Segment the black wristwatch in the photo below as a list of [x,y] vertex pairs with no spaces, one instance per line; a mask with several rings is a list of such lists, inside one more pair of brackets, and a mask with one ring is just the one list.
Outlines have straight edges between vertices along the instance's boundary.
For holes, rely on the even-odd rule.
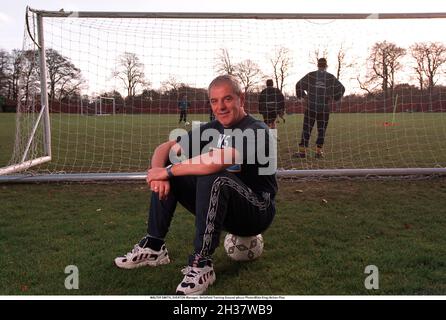
[[171,169],[173,166],[173,164],[170,165],[166,167],[167,174],[169,179],[173,177],[174,177],[174,176]]

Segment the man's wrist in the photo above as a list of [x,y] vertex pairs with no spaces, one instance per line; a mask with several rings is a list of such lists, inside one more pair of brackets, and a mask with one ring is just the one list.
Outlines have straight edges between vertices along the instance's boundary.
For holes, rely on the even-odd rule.
[[172,164],[168,166],[167,165],[166,169],[168,177],[168,179],[173,178],[174,176],[173,172],[172,171],[173,164]]

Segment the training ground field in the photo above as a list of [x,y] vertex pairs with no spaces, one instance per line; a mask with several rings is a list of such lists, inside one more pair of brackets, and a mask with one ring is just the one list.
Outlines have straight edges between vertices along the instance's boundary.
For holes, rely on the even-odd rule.
[[[327,168],[399,168],[422,167],[446,167],[446,113],[397,113],[394,119],[391,114],[355,113],[338,114],[333,112],[330,117],[325,145],[326,159],[316,161],[313,156],[306,159],[298,159],[294,157],[300,137],[302,122],[302,114],[287,115],[285,123],[278,123],[278,168],[310,169]],[[40,167],[41,170],[68,172],[142,172],[147,168],[151,153],[158,144],[167,140],[171,131],[179,126],[177,115],[158,115],[154,114],[134,115],[85,116],[69,114],[51,114],[52,159],[50,164]],[[0,168],[9,162],[13,147],[15,118],[13,114],[0,114]],[[190,114],[188,120],[207,121],[208,117],[204,115]],[[312,136],[312,147],[316,136],[316,127]],[[184,129],[190,129],[190,126],[179,125]]]
[[[280,180],[277,201],[277,216],[270,229],[264,233],[265,247],[263,255],[256,261],[248,263],[236,263],[227,258],[222,247],[218,248],[214,258],[217,280],[207,293],[211,295],[445,295],[446,288],[446,179],[439,177],[418,180],[400,179],[342,179],[313,181],[297,180]],[[179,206],[166,241],[172,262],[164,267],[120,270],[113,265],[113,258],[129,251],[146,231],[146,215],[150,192],[143,182],[122,184],[0,184],[0,295],[172,295],[183,276],[180,272],[192,247],[194,217]],[[387,118],[382,115],[333,114],[327,145],[328,159],[322,161],[330,164],[355,162],[355,167],[366,167],[373,163],[373,152],[358,152],[346,162],[335,156],[348,153],[333,147],[336,128],[354,127],[352,136],[338,135],[350,141],[351,145],[335,142],[343,150],[356,150],[355,146],[367,146],[378,140],[374,134],[392,138],[399,143],[387,143],[390,150],[378,149],[382,159],[374,162],[374,167],[381,167],[389,161],[395,167],[424,162],[445,166],[445,119],[443,114],[396,114],[396,126],[386,127],[381,125]],[[67,122],[68,115],[53,115],[53,148],[57,159],[71,159],[70,151],[60,142],[61,132],[75,132],[77,128],[96,131],[114,137],[107,128],[111,125],[142,129],[148,117],[125,116],[129,121],[116,121],[113,116],[101,117],[74,117]],[[287,124],[278,124],[282,157],[289,157],[301,124],[301,114],[287,117]],[[140,157],[147,160],[147,152],[175,122],[176,116],[150,119],[166,125],[150,129],[139,141],[148,140],[141,149],[145,154],[132,153],[124,158]],[[0,113],[0,163],[5,165],[11,152],[14,121],[13,115]],[[79,268],[79,290],[67,290],[64,285],[67,275],[63,272],[69,264]],[[369,274],[363,272],[368,265],[375,265],[379,271],[379,289],[366,289],[364,282]],[[321,166],[315,159],[290,163],[301,168]],[[144,164],[142,159],[122,166],[117,169],[137,169]],[[420,138],[404,127],[414,128],[417,122]],[[68,168],[66,164],[49,164],[55,168]],[[88,165],[68,166],[75,171]],[[429,141],[428,151],[420,146]],[[77,147],[86,145],[78,140]],[[361,132],[369,132],[365,139]],[[100,136],[99,141],[110,141]]]
[[[207,293],[214,295],[444,295],[446,291],[446,179],[435,179],[419,181],[364,181],[280,182],[280,190],[277,201],[277,216],[270,229],[264,234],[265,246],[263,254],[257,261],[242,263],[231,262],[220,245],[214,257],[217,280]],[[179,206],[166,242],[172,262],[164,266],[131,270],[120,270],[113,265],[114,258],[131,250],[145,233],[149,191],[145,184],[74,184],[0,185],[0,295],[172,295],[183,276],[180,272],[192,248],[194,228],[193,216]],[[63,286],[67,275],[64,271],[69,264],[79,268],[79,290],[68,290]],[[379,271],[379,290],[367,290],[364,285],[367,276],[364,272],[367,265],[376,265]]]

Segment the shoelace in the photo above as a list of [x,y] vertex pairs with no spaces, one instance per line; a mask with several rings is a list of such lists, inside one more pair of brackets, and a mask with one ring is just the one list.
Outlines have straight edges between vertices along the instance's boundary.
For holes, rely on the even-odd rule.
[[138,244],[136,244],[132,250],[132,251],[127,253],[125,257],[128,259],[130,259],[132,255],[137,253],[138,252],[140,248]]
[[194,270],[194,267],[188,266],[187,266],[181,270],[182,274],[187,275],[189,277],[194,277],[197,273],[198,275],[198,272]]

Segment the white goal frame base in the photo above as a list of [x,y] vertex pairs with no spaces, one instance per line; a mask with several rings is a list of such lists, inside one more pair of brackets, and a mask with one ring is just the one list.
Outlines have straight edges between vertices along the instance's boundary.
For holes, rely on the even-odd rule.
[[[446,175],[446,168],[395,168],[391,169],[334,169],[312,170],[278,170],[276,175],[280,178],[327,177],[371,177],[394,176],[407,176]],[[49,182],[74,182],[97,181],[142,181],[146,179],[147,172],[136,172],[134,173],[98,173],[87,174],[83,173],[75,174],[62,174],[26,175],[0,176],[0,183],[26,183]]]

